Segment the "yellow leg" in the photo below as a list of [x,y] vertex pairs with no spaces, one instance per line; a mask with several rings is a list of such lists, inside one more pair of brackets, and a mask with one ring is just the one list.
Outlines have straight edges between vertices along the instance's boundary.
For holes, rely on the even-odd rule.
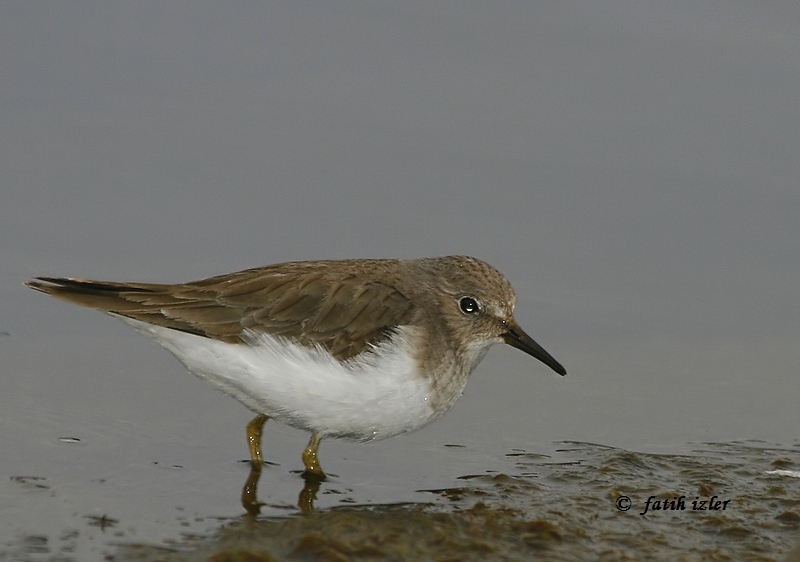
[[305,515],[315,511],[314,503],[321,484],[322,480],[316,477],[304,476],[304,486],[298,497],[298,507]]
[[262,470],[262,464],[251,463],[250,471],[247,479],[243,487],[241,495],[241,504],[250,516],[254,517],[259,516],[261,504],[257,498],[257,489]]
[[302,457],[305,468],[304,476],[313,478],[319,480],[324,480],[326,476],[322,469],[318,459],[318,449],[322,438],[318,434],[313,433],[307,447],[304,451]]
[[247,424],[247,440],[251,458],[251,462],[255,465],[261,465],[263,460],[261,450],[261,439],[263,427],[269,417],[263,414],[259,414]]

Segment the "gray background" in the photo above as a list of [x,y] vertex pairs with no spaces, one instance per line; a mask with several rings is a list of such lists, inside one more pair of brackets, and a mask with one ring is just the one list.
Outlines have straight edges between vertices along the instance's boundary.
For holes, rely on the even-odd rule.
[[[685,451],[697,442],[755,439],[785,445],[798,437],[798,240],[800,236],[800,110],[800,10],[795,3],[418,3],[0,2],[0,262],[1,436],[3,475],[119,471],[148,462],[213,467],[246,456],[243,434],[249,411],[184,372],[168,353],[111,318],[56,302],[21,286],[33,275],[80,276],[115,280],[177,282],[284,260],[472,254],[507,274],[518,292],[517,318],[526,330],[567,367],[565,379],[516,350],[495,348],[475,373],[465,396],[450,415],[422,432],[367,446],[325,442],[321,450],[324,467],[357,480],[384,473],[387,488],[399,472],[411,479],[456,471],[441,443],[466,444],[456,470],[479,469],[513,447],[535,450],[561,440],[585,440],[642,451]],[[297,467],[306,436],[271,423],[266,431],[271,457],[286,470]],[[56,440],[65,436],[81,437],[80,450]],[[238,478],[218,494],[237,494]]]

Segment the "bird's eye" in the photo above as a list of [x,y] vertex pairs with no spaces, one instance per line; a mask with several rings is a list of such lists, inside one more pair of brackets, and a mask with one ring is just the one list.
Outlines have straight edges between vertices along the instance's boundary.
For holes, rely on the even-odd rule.
[[463,313],[472,315],[480,313],[480,308],[478,303],[473,297],[465,296],[459,299],[459,308]]

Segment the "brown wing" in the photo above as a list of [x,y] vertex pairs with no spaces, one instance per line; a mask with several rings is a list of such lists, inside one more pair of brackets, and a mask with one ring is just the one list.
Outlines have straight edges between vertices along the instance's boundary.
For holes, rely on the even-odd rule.
[[411,323],[419,311],[396,287],[359,274],[326,267],[310,267],[299,264],[295,267],[268,267],[234,273],[187,284],[167,285],[103,282],[81,279],[41,277],[26,284],[30,287],[75,304],[95,308],[161,326],[223,341],[240,342],[245,329],[281,336],[302,345],[321,345],[342,361],[353,357],[370,345],[376,345],[389,336],[397,326]]

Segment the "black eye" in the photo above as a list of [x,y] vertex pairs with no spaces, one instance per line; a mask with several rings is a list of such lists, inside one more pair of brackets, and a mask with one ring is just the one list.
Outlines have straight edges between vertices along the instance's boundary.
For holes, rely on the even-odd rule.
[[478,303],[473,297],[465,296],[459,299],[459,307],[462,312],[466,314],[477,314],[481,311]]

